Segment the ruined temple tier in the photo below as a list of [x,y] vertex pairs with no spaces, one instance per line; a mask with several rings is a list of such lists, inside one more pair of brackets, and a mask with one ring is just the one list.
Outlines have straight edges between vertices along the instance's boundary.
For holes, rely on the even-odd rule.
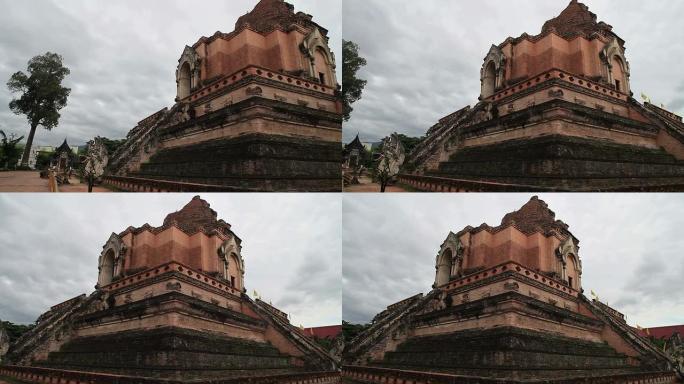
[[125,143],[112,156],[105,181],[119,189],[141,191],[340,191],[341,102],[337,83],[335,58],[329,47],[327,30],[314,22],[311,15],[295,11],[293,6],[281,0],[260,0],[253,10],[238,19],[231,33],[216,32],[183,49],[176,71],[177,96],[175,105],[157,112],[142,120],[129,133]]
[[491,46],[482,64],[480,101],[473,107],[468,106],[445,117],[427,131],[427,136],[410,154],[401,181],[421,190],[446,191],[684,191],[684,124],[681,117],[648,103],[640,103],[633,98],[630,83],[630,69],[624,41],[582,3],[572,0],[560,15],[546,22],[539,34],[533,36],[525,33],[516,38],[509,37],[500,44]]
[[111,382],[112,374],[120,375],[118,383],[163,383],[167,378],[186,382],[201,382],[259,376],[264,378],[253,382],[279,382],[283,380],[329,383],[339,378],[336,359],[289,322],[287,314],[271,305],[248,296],[245,291],[244,278],[245,266],[242,254],[242,241],[205,201],[197,196],[180,210],[167,215],[161,226],[130,227],[119,233],[113,233],[104,245],[98,261],[98,277],[95,293],[83,295],[54,306],[37,320],[37,325],[14,344],[8,354],[9,362],[23,367],[7,368],[7,374],[33,382],[41,382],[40,377],[53,378],[68,377],[71,382]]
[[468,226],[456,233],[450,232],[439,248],[435,260],[435,280],[432,291],[425,295],[420,294],[391,305],[375,317],[370,327],[350,342],[345,349],[343,376],[369,383],[385,383],[392,378],[412,382],[459,382],[465,376],[475,379],[503,379],[518,382],[587,378],[585,383],[604,382],[636,382],[673,383],[675,377],[672,360],[625,322],[624,315],[597,300],[590,300],[583,295],[579,241],[569,230],[569,226],[556,218],[545,202],[534,196],[518,210],[505,215],[499,226],[483,224],[477,227]]

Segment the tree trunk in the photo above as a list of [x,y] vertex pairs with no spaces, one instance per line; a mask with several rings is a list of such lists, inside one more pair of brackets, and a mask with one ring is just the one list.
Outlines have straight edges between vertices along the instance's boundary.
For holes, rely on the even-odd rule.
[[91,193],[92,191],[95,179],[93,175],[89,175],[87,181],[88,179],[88,192]]
[[32,145],[36,129],[37,129],[37,124],[31,124],[31,128],[27,141],[22,158],[21,165],[23,167],[27,167],[28,165]]

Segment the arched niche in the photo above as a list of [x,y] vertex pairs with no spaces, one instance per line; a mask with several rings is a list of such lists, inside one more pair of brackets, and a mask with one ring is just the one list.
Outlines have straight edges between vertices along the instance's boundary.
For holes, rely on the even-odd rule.
[[317,74],[317,77],[321,84],[324,85],[333,87],[334,85],[332,82],[334,79],[331,69],[331,66],[329,62],[326,54],[322,48],[318,47],[317,48],[314,54],[314,73]]
[[566,271],[567,279],[569,287],[574,289],[579,290],[580,286],[580,283],[577,257],[573,254],[567,254]]
[[582,272],[581,261],[578,256],[579,248],[577,244],[579,242],[572,236],[570,236],[563,241],[556,251],[556,255],[558,259],[558,272],[562,280],[566,281],[570,287],[577,290],[581,290],[581,274]]
[[99,283],[102,286],[108,285],[113,281],[114,275],[115,254],[113,249],[109,249],[103,257],[100,274]]
[[482,88],[481,92],[482,94],[482,98],[484,99],[494,94],[496,87],[496,70],[494,62],[490,61],[486,66],[484,70],[484,74],[482,80]]
[[189,96],[200,84],[200,64],[201,60],[198,54],[192,47],[186,46],[178,62],[178,66],[176,72],[177,94],[176,101],[179,101]]
[[436,277],[435,285],[438,287],[448,283],[450,281],[452,266],[453,268],[453,251],[448,248],[442,252],[438,260],[437,266]]
[[121,238],[117,234],[112,234],[105,245],[103,246],[103,250],[98,260],[98,287],[102,287],[111,283],[119,276],[122,274],[125,254],[127,249]]
[[330,49],[326,38],[321,33],[317,27],[302,41],[300,48],[307,62],[307,68],[309,76],[320,81],[324,85],[335,87],[337,83],[335,72],[336,65],[334,55]]
[[613,80],[613,84],[616,90],[620,92],[626,93],[628,83],[626,77],[625,65],[622,60],[620,56],[614,55],[611,61],[611,68]]
[[493,95],[497,90],[501,88],[504,82],[504,71],[505,57],[502,50],[497,46],[493,45],[485,58],[481,71],[481,91],[480,100],[483,100]]
[[615,38],[605,45],[600,54],[600,58],[603,64],[603,74],[605,81],[618,91],[627,94],[631,94],[630,79],[630,69],[629,64],[624,54],[624,49]]
[[191,89],[191,73],[190,64],[186,62],[181,67],[179,70],[178,81],[178,98],[181,99],[185,98],[190,95]]
[[231,284],[231,286],[241,291],[244,289],[244,261],[240,253],[240,246],[236,242],[234,238],[230,238],[223,242],[217,251],[220,265],[221,277]]

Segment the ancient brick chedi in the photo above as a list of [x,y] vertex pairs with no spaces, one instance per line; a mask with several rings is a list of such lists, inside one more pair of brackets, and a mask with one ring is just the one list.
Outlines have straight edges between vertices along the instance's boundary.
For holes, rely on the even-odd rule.
[[443,118],[427,132],[427,136],[408,157],[403,181],[419,189],[456,191],[461,190],[684,190],[684,125],[681,117],[648,103],[641,104],[634,99],[630,86],[630,68],[626,54],[625,42],[583,4],[573,0],[559,16],[546,22],[538,35],[523,34],[491,47],[482,64],[480,101],[473,107],[466,107]]
[[141,377],[151,378],[148,382],[165,379],[199,382],[207,380],[228,381],[246,377],[262,377],[271,384],[281,378],[304,382],[333,382],[338,380],[337,363],[328,353],[291,325],[286,314],[269,304],[250,298],[245,292],[243,279],[245,268],[241,250],[242,240],[231,230],[231,225],[220,219],[204,200],[196,197],[179,211],[168,215],[161,226],[130,227],[108,239],[99,258],[96,291],[89,295],[82,295],[53,307],[39,318],[36,326],[12,345],[7,358],[13,366],[0,367],[3,373],[41,382],[41,377],[66,377],[73,382],[110,382],[113,374],[123,376],[122,382],[140,382]]
[[341,106],[335,72],[335,58],[328,45],[327,30],[314,22],[311,15],[295,12],[293,6],[281,0],[260,0],[253,10],[238,19],[233,31],[200,38],[194,45],[185,47],[179,60],[176,73],[177,92],[176,103],[142,120],[129,132],[125,144],[111,156],[108,182],[122,189],[135,190],[186,190],[339,191],[341,174],[339,144],[341,140]]
[[349,343],[344,352],[343,376],[363,382],[381,383],[396,378],[418,382],[457,383],[464,375],[483,379],[462,382],[487,382],[494,379],[506,379],[510,382],[588,378],[589,383],[600,378],[613,382],[637,382],[648,378],[659,383],[673,382],[672,361],[628,324],[623,315],[599,301],[587,299],[582,292],[582,264],[579,253],[579,241],[542,201],[534,197],[519,210],[508,214],[498,226],[467,227],[456,233],[450,232],[440,247],[435,260],[435,281],[431,293],[415,296],[389,306],[373,320],[370,328]]

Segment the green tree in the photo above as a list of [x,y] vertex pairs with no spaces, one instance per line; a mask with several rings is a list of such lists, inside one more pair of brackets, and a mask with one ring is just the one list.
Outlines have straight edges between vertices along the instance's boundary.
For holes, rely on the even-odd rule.
[[0,167],[3,168],[8,169],[11,167],[15,168],[19,157],[20,150],[17,144],[23,139],[23,136],[16,138],[15,134],[6,135],[5,131],[0,130],[0,136],[2,136],[0,144]]
[[48,168],[53,155],[53,153],[51,152],[40,151],[37,155],[36,161],[35,168],[39,170],[44,170]]
[[60,117],[59,110],[65,107],[71,90],[62,86],[62,81],[71,71],[64,66],[62,57],[58,54],[47,52],[46,54],[33,57],[28,63],[27,74],[20,71],[13,74],[7,84],[9,90],[13,93],[21,93],[21,97],[10,102],[9,107],[16,115],[25,114],[30,124],[30,131],[21,161],[22,166],[27,166],[36,129],[40,125],[49,131],[57,126]]
[[367,64],[366,60],[358,55],[358,45],[350,41],[343,40],[343,76],[342,87],[343,109],[343,117],[345,121],[349,120],[352,110],[351,104],[361,99],[362,91],[368,81],[357,78],[357,71],[363,66]]
[[121,139],[115,140],[104,137],[101,138],[101,139],[106,148],[109,155],[110,156],[112,156],[116,151],[119,147],[125,143],[126,139]]
[[409,154],[424,138],[425,137],[410,137],[403,134],[398,134],[399,139],[404,147],[405,153]]
[[359,334],[363,332],[370,327],[370,324],[354,324],[343,320],[342,325],[342,330],[345,343],[348,343]]
[[33,328],[36,324],[31,324],[27,325],[23,324],[17,324],[7,321],[0,321],[2,327],[4,327],[8,334],[10,339],[10,343],[14,342],[19,338],[25,333]]

